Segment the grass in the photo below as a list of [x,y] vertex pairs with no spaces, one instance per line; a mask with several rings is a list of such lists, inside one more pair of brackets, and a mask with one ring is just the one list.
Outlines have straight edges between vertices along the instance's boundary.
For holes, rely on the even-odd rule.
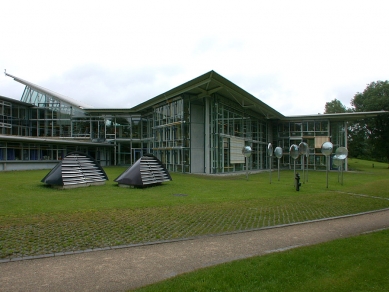
[[389,195],[386,189],[389,181],[387,165],[375,162],[374,169],[371,162],[359,160],[348,160],[353,172],[344,173],[344,182],[342,186],[338,181],[338,172],[331,172],[329,176],[329,186],[327,190],[325,172],[309,171],[309,182],[302,184],[300,192],[294,190],[293,171],[282,171],[279,182],[275,171],[270,185],[268,172],[252,174],[247,181],[245,175],[225,176],[209,176],[171,173],[173,180],[159,186],[142,189],[120,188],[113,180],[126,169],[121,167],[110,167],[104,168],[110,179],[104,186],[95,186],[84,188],[60,190],[49,187],[39,182],[49,171],[0,172],[0,259],[9,259],[21,257],[108,247],[199,236],[252,229],[357,213],[389,207]]
[[140,292],[162,291],[284,291],[387,291],[389,284],[389,277],[387,273],[389,269],[389,229],[384,231],[343,239],[308,247],[299,248],[287,251],[228,263],[186,274],[152,285],[136,290]]

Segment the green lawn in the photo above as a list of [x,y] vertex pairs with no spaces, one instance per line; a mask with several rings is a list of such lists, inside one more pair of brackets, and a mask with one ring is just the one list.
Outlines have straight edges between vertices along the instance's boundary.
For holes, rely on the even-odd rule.
[[352,214],[389,207],[389,196],[387,188],[389,182],[387,164],[373,162],[358,160],[348,160],[352,171],[344,174],[344,185],[338,183],[338,172],[330,172],[328,190],[326,186],[326,172],[309,171],[309,182],[302,184],[300,192],[294,190],[293,171],[281,171],[281,180],[277,181],[277,171],[273,172],[271,185],[269,181],[269,172],[251,174],[247,181],[245,174],[230,176],[208,176],[171,173],[173,181],[154,187],[139,189],[118,187],[113,180],[126,169],[122,167],[110,167],[104,168],[110,180],[103,186],[61,190],[51,188],[40,182],[49,170],[9,172],[0,172],[0,259],[5,259],[46,254],[151,242],[260,228],[271,226]]
[[299,248],[283,252],[236,261],[178,276],[174,278],[136,290],[140,292],[155,291],[255,291],[294,291],[298,292],[325,291],[388,291],[389,283],[389,229],[379,232],[343,239],[308,247]]

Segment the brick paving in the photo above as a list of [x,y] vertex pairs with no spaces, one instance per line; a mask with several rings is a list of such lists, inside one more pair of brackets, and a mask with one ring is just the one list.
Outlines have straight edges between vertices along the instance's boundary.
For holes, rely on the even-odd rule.
[[29,224],[14,222],[0,226],[0,262],[10,261],[76,253],[94,250],[107,250],[125,246],[130,246],[192,238],[208,235],[213,235],[252,230],[275,226],[341,216],[368,211],[361,200],[371,200],[377,203],[377,209],[389,207],[389,201],[370,197],[365,198],[355,194],[334,193],[327,195],[329,200],[337,201],[335,205],[330,203],[323,205],[327,198],[318,198],[317,203],[314,198],[304,202],[290,202],[264,205],[261,200],[253,200],[236,203],[218,203],[197,205],[146,208],[142,209],[108,210],[103,212],[89,211],[70,214],[49,214],[37,215],[29,219]]
[[304,246],[374,231],[389,228],[389,209],[366,213],[355,216],[343,216],[338,218],[326,219],[297,224],[292,224],[246,232],[237,232],[230,234],[211,236],[206,236],[194,239],[108,250],[78,253],[77,254],[20,261],[12,261],[0,263],[0,291],[126,291],[201,268],[238,259]]

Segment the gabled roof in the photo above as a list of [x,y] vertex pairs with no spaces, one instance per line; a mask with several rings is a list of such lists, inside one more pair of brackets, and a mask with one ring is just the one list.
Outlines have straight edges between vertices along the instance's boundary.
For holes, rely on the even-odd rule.
[[16,81],[20,83],[30,87],[39,92],[50,95],[51,96],[63,101],[71,105],[81,109],[88,108],[92,107],[92,106],[85,104],[81,103],[63,95],[47,89],[38,85],[34,84],[30,82],[20,78],[12,75],[5,72],[5,75],[10,77],[14,79]]
[[238,86],[214,71],[210,71],[202,75],[170,90],[146,101],[132,108],[132,110],[139,111],[158,103],[186,93],[196,96],[199,98],[211,96],[214,93],[219,93],[225,97],[230,99],[240,104],[244,108],[250,109],[260,114],[269,119],[279,119],[284,117],[283,115]]

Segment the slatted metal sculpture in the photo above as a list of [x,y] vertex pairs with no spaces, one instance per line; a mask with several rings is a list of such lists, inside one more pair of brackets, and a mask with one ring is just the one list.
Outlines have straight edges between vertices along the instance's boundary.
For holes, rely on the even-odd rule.
[[63,160],[56,165],[56,166],[40,181],[57,188],[72,188],[85,187],[93,185],[103,185],[108,178],[105,172],[99,164],[89,155],[79,152],[73,152],[65,156]]
[[118,182],[119,186],[126,187],[132,186],[137,187],[142,187],[160,184],[166,181],[171,181],[172,179],[169,173],[163,165],[161,161],[151,154],[146,154],[139,159],[130,167],[125,171],[117,178],[113,181]]

